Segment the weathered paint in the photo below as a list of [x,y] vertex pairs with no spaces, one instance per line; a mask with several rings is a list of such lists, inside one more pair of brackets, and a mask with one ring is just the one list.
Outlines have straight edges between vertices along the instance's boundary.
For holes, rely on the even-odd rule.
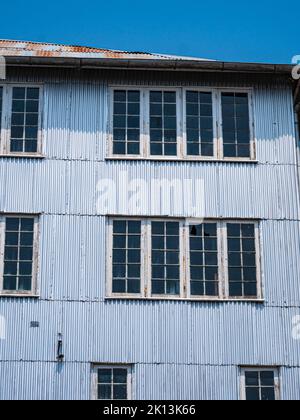
[[[7,319],[7,339],[0,342],[0,376],[5,386],[0,386],[0,399],[90,399],[91,363],[132,363],[134,367],[134,397],[141,399],[237,399],[239,395],[239,365],[280,366],[282,398],[299,400],[300,342],[292,339],[292,318],[300,313],[300,242],[299,187],[297,175],[297,155],[291,87],[280,80],[271,82],[238,77],[154,75],[99,72],[100,82],[95,73],[89,81],[62,73],[52,75],[30,71],[26,74],[16,70],[9,75],[9,81],[45,81],[44,134],[44,160],[2,158],[0,164],[0,212],[41,213],[39,299],[24,299],[0,298],[0,311]],[[116,181],[120,190],[126,187],[119,178],[120,171],[128,171],[129,179],[140,178],[146,180],[184,178],[205,179],[205,212],[207,217],[224,218],[252,218],[261,220],[261,258],[265,303],[225,302],[208,302],[105,300],[106,237],[105,218],[96,213],[96,185],[98,180],[109,177]],[[107,96],[109,83],[184,86],[182,85],[252,86],[254,90],[255,131],[257,140],[257,164],[185,162],[106,161]],[[60,332],[63,338],[65,360],[63,364],[56,363],[57,337]],[[165,198],[151,197],[156,204],[153,214],[162,216]],[[145,201],[141,214],[148,215],[150,210]],[[40,328],[30,328],[31,321],[39,321]],[[187,208],[178,216],[188,217],[191,210]]]

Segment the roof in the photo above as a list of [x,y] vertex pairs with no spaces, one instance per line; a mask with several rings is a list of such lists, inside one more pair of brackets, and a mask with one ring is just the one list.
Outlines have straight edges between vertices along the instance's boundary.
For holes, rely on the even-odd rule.
[[7,40],[0,40],[0,55],[5,57],[7,65],[12,66],[52,67],[60,67],[82,69],[110,69],[176,71],[209,72],[228,72],[232,73],[282,75],[290,80],[293,65],[283,64],[228,62],[196,58],[139,52],[133,52],[103,49],[89,47],[44,43]]
[[133,52],[113,50],[89,47],[68,45],[67,45],[33,42],[6,40],[0,40],[0,55],[8,57],[17,57],[21,56],[32,57],[75,58],[91,58],[98,59],[96,58],[121,59],[141,59],[164,60],[193,60],[197,61],[201,60],[206,61],[211,61],[201,58],[196,58],[175,56],[171,55],[157,54],[142,52]]

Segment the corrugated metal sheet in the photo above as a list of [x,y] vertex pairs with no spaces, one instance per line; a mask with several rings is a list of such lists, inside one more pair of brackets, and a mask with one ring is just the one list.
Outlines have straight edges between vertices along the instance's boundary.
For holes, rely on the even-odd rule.
[[[253,85],[253,80],[226,76],[174,75],[157,79],[152,75],[135,74],[129,78],[126,72],[102,74],[104,80],[76,81],[63,72],[53,73],[45,84],[44,139],[46,160],[1,159],[0,168],[0,212],[42,213],[41,218],[39,287],[41,299],[0,299],[0,314],[6,317],[8,334],[6,341],[0,340],[0,375],[6,385],[0,388],[0,399],[84,399],[90,397],[90,368],[92,362],[131,363],[135,365],[134,384],[135,397],[142,399],[238,399],[238,365],[282,365],[282,396],[286,399],[299,399],[299,341],[292,339],[292,318],[300,313],[300,234],[299,191],[291,95],[290,87],[279,80],[277,85],[261,80]],[[119,191],[125,190],[127,181],[119,174],[126,170],[129,180],[137,178],[154,183],[159,179],[203,179],[205,188],[205,213],[207,217],[228,218],[232,217],[261,219],[261,248],[264,292],[266,300],[264,304],[236,303],[105,301],[105,283],[106,249],[105,218],[97,213],[97,181],[107,178],[115,180]],[[254,86],[254,101],[258,164],[163,162],[105,162],[108,83],[118,81],[124,83],[174,85]],[[164,215],[169,196],[148,196],[148,200],[144,199],[141,214]],[[61,367],[55,362],[57,333],[62,333],[66,361]],[[25,77],[16,71],[9,80],[40,80],[45,76],[29,72]],[[190,216],[192,210],[183,199],[181,211],[169,215]],[[114,213],[123,213],[122,200],[118,200]],[[30,328],[30,321],[40,321],[40,328]]]
[[68,57],[75,58],[95,58],[142,59],[174,60],[204,60],[204,59],[161,54],[155,54],[143,52],[135,52],[121,51],[83,46],[79,46],[55,44],[23,41],[4,40],[0,40],[0,55],[5,56],[12,56],[43,57],[64,58]]

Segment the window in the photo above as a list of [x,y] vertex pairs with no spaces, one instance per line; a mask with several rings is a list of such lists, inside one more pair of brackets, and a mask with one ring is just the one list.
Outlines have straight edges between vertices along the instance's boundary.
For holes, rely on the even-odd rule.
[[273,401],[280,399],[279,374],[278,369],[260,368],[262,369],[252,368],[246,368],[242,369],[241,380],[241,395],[243,400],[258,401]]
[[186,91],[186,118],[187,156],[214,156],[214,130],[212,93],[209,92]]
[[189,236],[190,246],[190,289],[191,296],[219,296],[219,290],[218,246],[217,229],[217,223],[205,223],[203,224],[190,226],[190,232]]
[[177,123],[176,100],[176,91],[150,91],[150,148],[151,146],[150,155],[167,156],[177,156]]
[[140,293],[141,273],[141,221],[124,221],[120,220],[113,222],[113,280],[112,289],[113,293]]
[[233,157],[250,158],[251,156],[250,141],[251,143],[249,110],[249,100],[248,93],[240,93],[222,92],[222,116],[223,138],[223,151],[224,157]]
[[169,222],[153,221],[151,227],[152,235],[151,239],[152,259],[152,295],[180,295],[180,263],[179,226],[179,222]]
[[108,296],[117,297],[168,298],[211,299],[262,299],[262,293],[260,281],[259,246],[259,227],[257,222],[249,221],[238,222],[230,221],[205,221],[201,224],[195,224],[187,223],[183,220],[169,219],[165,220],[157,219],[127,220],[119,219],[110,219],[108,227],[109,231],[109,254],[111,262],[108,266]]
[[35,286],[35,280],[37,268],[37,250],[38,220],[36,217],[14,216],[0,217],[1,229],[0,235],[1,243],[1,255],[3,255],[3,259],[1,262],[1,294],[32,294],[36,293]]
[[122,158],[126,157],[137,158],[155,159],[218,160],[222,159],[237,160],[250,160],[255,158],[255,147],[252,114],[252,95],[251,90],[240,90],[230,91],[221,89],[205,88],[136,88],[128,89],[119,87],[111,89],[110,148],[110,157]]
[[140,155],[140,91],[134,90],[115,90],[114,93],[113,116],[113,153],[121,155]]
[[253,224],[227,223],[228,253],[229,286],[229,296],[257,296],[257,272],[255,227]]
[[18,85],[16,86],[8,85],[0,87],[0,105],[2,102],[2,125],[0,120],[1,145],[1,154],[32,155],[41,153],[41,88],[37,86],[30,86]]
[[127,366],[95,366],[93,373],[93,391],[92,389],[93,398],[97,400],[131,400],[131,368]]

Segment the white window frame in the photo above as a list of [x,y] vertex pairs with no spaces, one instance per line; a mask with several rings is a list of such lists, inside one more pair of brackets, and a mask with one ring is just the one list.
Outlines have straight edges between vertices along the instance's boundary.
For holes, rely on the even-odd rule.
[[[133,369],[134,371],[133,365],[124,364],[109,364],[93,363],[91,370],[91,400],[102,401],[98,399],[98,369],[114,369],[118,368],[127,370],[127,400],[131,400],[135,398],[133,398]],[[120,400],[103,400],[104,401],[122,401]]]
[[[3,87],[2,116],[2,124],[0,132],[0,156],[21,157],[39,157],[43,156],[43,107],[44,89],[42,84],[38,83],[33,84],[23,83],[0,83],[0,86]],[[33,153],[21,152],[10,152],[11,131],[12,111],[12,94],[15,87],[35,88],[39,88],[39,112],[38,129],[37,148],[37,152]]]
[[[107,220],[107,267],[106,297],[116,299],[176,300],[209,301],[237,301],[264,302],[262,279],[261,252],[260,239],[260,225],[259,221],[250,219],[246,220],[226,219],[227,220],[213,219],[205,219],[202,223],[217,223],[217,228],[219,283],[219,295],[215,296],[198,296],[190,294],[190,252],[189,233],[190,225],[182,218],[142,217],[131,217],[109,216]],[[151,225],[152,221],[171,222],[179,222],[180,258],[180,291],[179,295],[152,295],[151,288],[152,284],[151,273],[152,246],[151,241]],[[228,265],[227,238],[227,223],[253,224],[255,229],[255,245],[256,259],[257,281],[257,297],[235,297],[229,296]],[[113,277],[112,273],[113,263],[113,222],[119,220],[130,221],[138,220],[142,223],[141,236],[141,291],[139,294],[122,293],[113,293],[112,290]]]
[[[31,296],[36,297],[38,296],[38,287],[37,280],[38,276],[39,260],[39,242],[40,230],[39,232],[40,225],[39,223],[40,219],[39,215],[33,214],[0,214],[0,297],[6,296],[17,297]],[[29,218],[34,219],[34,232],[33,245],[32,276],[31,291],[23,291],[3,290],[4,274],[4,262],[5,240],[5,220],[10,217],[23,218]]]
[[[253,88],[219,87],[212,87],[190,86],[186,87],[154,86],[118,85],[110,85],[108,92],[108,121],[107,128],[108,132],[107,139],[107,158],[114,160],[143,160],[166,161],[213,161],[246,162],[256,162],[256,143],[254,123],[254,103],[253,99],[254,93]],[[113,154],[113,114],[114,90],[135,90],[140,91],[140,155],[125,155]],[[150,155],[150,118],[149,95],[150,91],[176,91],[177,125],[177,156],[157,155]],[[223,92],[231,93],[244,93],[248,94],[249,105],[250,145],[250,157],[224,157],[223,148],[223,138],[222,109],[221,96]],[[208,92],[212,93],[213,112],[214,156],[195,156],[187,155],[186,103],[186,91],[204,92]]]
[[[218,119],[217,117],[219,132],[219,159],[225,161],[235,161],[250,162],[256,160],[256,144],[254,124],[254,104],[253,97],[254,93],[252,88],[233,88],[219,88],[216,93],[217,97],[218,111],[217,110]],[[250,140],[250,157],[224,157],[223,138],[223,130],[222,107],[222,93],[244,93],[248,95],[249,111],[249,118]]]
[[280,369],[277,367],[263,367],[261,366],[255,367],[251,366],[253,367],[244,367],[240,368],[240,398],[242,401],[246,401],[246,384],[245,373],[251,371],[258,372],[265,371],[269,371],[274,372],[274,382],[275,396],[275,400],[277,401],[281,400],[281,384]]

